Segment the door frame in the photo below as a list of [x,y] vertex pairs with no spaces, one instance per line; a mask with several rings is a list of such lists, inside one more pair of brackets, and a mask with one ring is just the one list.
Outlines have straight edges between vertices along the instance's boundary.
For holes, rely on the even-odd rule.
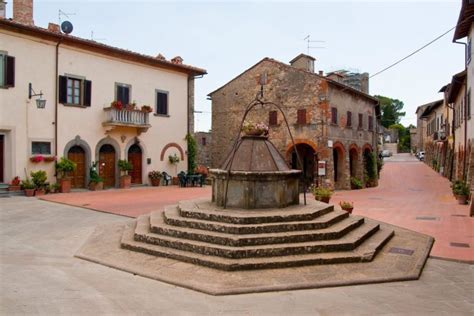
[[16,168],[17,164],[16,160],[16,142],[14,141],[16,137],[16,128],[8,126],[0,126],[0,135],[3,135],[3,142],[4,140],[3,149],[3,160],[4,158],[2,169],[3,167],[3,172],[4,182],[8,183],[16,176],[21,176],[21,174],[16,174]]
[[85,162],[86,166],[85,171],[85,187],[87,188],[89,184],[90,180],[89,168],[91,167],[91,151],[90,147],[86,141],[82,140],[80,136],[78,134],[75,138],[67,143],[64,148],[64,152],[63,157],[68,157],[68,153],[71,148],[75,146],[79,146],[80,147],[84,150],[85,154]]
[[119,180],[120,178],[120,173],[118,167],[118,162],[121,158],[121,154],[120,147],[119,143],[109,135],[98,142],[95,148],[95,153],[96,161],[99,161],[100,152],[100,148],[104,145],[110,145],[114,148],[115,152],[115,187],[118,187],[120,182]]
[[147,184],[148,182],[147,167],[146,160],[147,154],[146,147],[144,144],[144,142],[137,137],[134,137],[128,141],[125,147],[124,153],[128,161],[128,152],[131,146],[135,144],[139,146],[142,152],[142,184]]

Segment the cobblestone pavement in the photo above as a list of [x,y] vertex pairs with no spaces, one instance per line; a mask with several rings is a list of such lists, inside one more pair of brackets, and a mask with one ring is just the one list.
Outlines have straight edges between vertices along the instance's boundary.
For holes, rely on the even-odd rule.
[[474,218],[469,217],[469,205],[459,205],[452,194],[449,181],[424,164],[408,154],[398,154],[385,160],[378,187],[369,189],[336,192],[330,203],[338,203],[342,200],[354,202],[354,214],[364,216],[406,228],[429,235],[436,239],[430,256],[466,261],[474,263]]
[[141,277],[75,258],[74,254],[98,225],[108,223],[125,223],[129,218],[23,197],[14,197],[0,200],[0,307],[0,315],[217,315],[472,315],[474,311],[474,265],[434,259],[429,259],[420,280],[413,281],[319,289],[215,297]]

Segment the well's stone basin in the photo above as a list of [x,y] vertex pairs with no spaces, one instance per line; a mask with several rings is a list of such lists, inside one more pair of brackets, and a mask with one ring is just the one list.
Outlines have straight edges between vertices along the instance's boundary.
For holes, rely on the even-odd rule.
[[211,169],[210,174],[214,178],[212,190],[212,200],[218,206],[224,206],[226,183],[229,176],[227,191],[227,200],[226,207],[233,207],[247,209],[272,208],[272,207],[281,208],[291,205],[299,204],[299,193],[298,184],[301,171],[297,170],[263,172],[247,171],[230,171],[219,169]]

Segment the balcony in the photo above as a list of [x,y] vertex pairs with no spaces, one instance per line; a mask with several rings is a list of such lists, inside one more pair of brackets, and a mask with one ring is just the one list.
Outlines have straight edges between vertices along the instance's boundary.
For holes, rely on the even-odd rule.
[[105,121],[101,124],[107,129],[107,133],[108,132],[118,127],[127,127],[136,128],[139,136],[142,132],[146,132],[151,126],[149,123],[149,113],[138,110],[120,110],[110,107],[108,108],[104,108],[105,116]]

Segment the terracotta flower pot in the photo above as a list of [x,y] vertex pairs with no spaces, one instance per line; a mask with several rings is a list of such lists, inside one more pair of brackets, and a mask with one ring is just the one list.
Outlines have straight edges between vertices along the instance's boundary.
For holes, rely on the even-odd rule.
[[71,180],[68,178],[64,178],[60,179],[60,192],[63,193],[69,193],[71,190]]
[[43,189],[36,189],[34,193],[35,196],[40,196],[45,195],[45,190]]
[[21,188],[20,185],[10,185],[8,189],[8,190],[12,192],[16,191],[20,191]]
[[457,195],[457,199],[459,204],[463,205],[467,204],[467,196],[465,195]]
[[347,213],[351,214],[353,210],[353,207],[349,208],[342,208],[343,210],[349,212]]
[[25,193],[25,196],[29,197],[33,197],[35,192],[35,189],[24,189]]
[[179,183],[179,178],[177,177],[173,177],[172,180],[172,185],[178,185]]
[[150,179],[151,181],[152,186],[159,186],[161,181],[161,178],[152,178]]
[[129,175],[123,175],[125,176],[121,176],[120,181],[120,188],[125,189],[127,189],[131,187],[131,176]]
[[330,199],[330,197],[315,197],[316,200],[326,203],[329,203]]
[[103,190],[103,182],[97,182],[99,183],[91,182],[89,185],[89,190],[94,191]]

